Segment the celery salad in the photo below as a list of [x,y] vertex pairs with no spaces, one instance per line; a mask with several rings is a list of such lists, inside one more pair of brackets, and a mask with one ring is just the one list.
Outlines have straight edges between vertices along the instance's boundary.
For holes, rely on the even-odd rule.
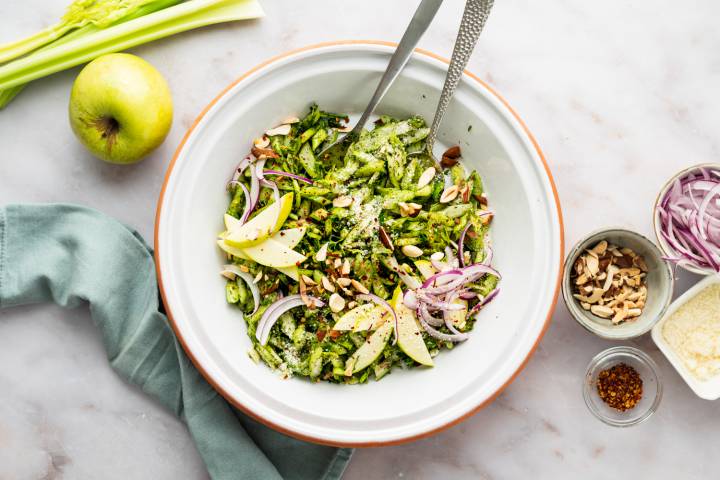
[[479,174],[463,169],[459,147],[449,148],[438,165],[426,152],[425,140],[430,130],[420,116],[402,120],[380,116],[372,131],[364,131],[346,151],[332,154],[323,152],[347,129],[348,117],[322,111],[314,104],[305,118],[287,118],[253,142],[251,153],[239,163],[228,186],[230,202],[224,218],[226,230],[220,234],[217,243],[229,258],[221,273],[227,278],[225,297],[242,312],[252,343],[249,356],[286,376],[302,376],[317,381],[352,384],[381,379],[395,368],[432,367],[436,354],[468,339],[479,311],[497,295],[500,276],[491,266],[492,254],[487,234],[494,214],[489,210]]

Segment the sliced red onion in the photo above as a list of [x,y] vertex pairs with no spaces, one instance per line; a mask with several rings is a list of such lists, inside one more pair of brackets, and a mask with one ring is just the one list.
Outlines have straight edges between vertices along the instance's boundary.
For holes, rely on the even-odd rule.
[[674,254],[672,260],[679,265],[686,265],[720,272],[720,170],[702,168],[675,181],[656,207],[659,217],[661,235]]
[[228,185],[229,186],[237,182],[244,171],[248,166],[250,162],[250,157],[246,156],[236,167],[234,171],[233,175]]
[[240,221],[242,225],[246,220],[250,213],[252,206],[252,204],[249,191],[248,190],[243,183],[237,182],[237,184],[242,190],[244,194],[245,200],[244,210],[241,216]]
[[259,289],[257,285],[254,281],[254,277],[247,272],[243,272],[237,265],[229,264],[223,267],[224,271],[230,272],[234,274],[245,282],[250,290],[253,296],[254,305],[254,309],[250,315],[252,315],[256,313],[260,305],[260,293]]
[[266,162],[266,159],[260,159],[255,162],[255,168],[256,174],[259,180],[265,179],[264,178],[264,166]]
[[418,302],[416,293],[412,290],[407,290],[403,298],[403,302],[406,307],[413,310],[416,310],[418,306]]
[[417,314],[418,318],[424,321],[428,324],[437,327],[441,327],[444,323],[444,319],[439,319],[431,315],[426,305],[422,303],[420,303],[417,310]]
[[478,311],[491,302],[500,292],[500,288],[496,288],[491,291],[488,295],[474,306],[468,313],[468,315],[471,315]]
[[372,294],[359,294],[355,296],[355,298],[362,301],[370,301],[378,305],[383,307],[389,311],[392,315],[394,320],[394,340],[393,344],[397,344],[398,330],[398,319],[397,315],[395,311],[392,307],[387,301],[376,295]]
[[265,170],[263,175],[275,175],[287,177],[292,178],[297,180],[311,185],[314,183],[311,179],[295,174],[287,172],[275,170]]
[[453,269],[452,265],[442,261],[433,259],[431,258],[430,260],[431,264],[434,268],[440,272],[444,272]]
[[459,294],[459,297],[465,300],[471,300],[477,298],[477,293],[465,290]]
[[464,252],[464,242],[466,235],[468,231],[472,225],[472,223],[468,221],[466,225],[462,231],[460,236],[458,240],[458,250],[457,248],[458,253],[457,257],[459,261],[460,267],[465,267]]
[[278,188],[275,182],[270,181],[263,178],[263,179],[260,180],[260,185],[267,188],[271,188],[273,191],[273,195],[274,201],[278,203],[279,205],[280,199],[280,193]]
[[463,275],[462,271],[458,269],[453,269],[449,270],[443,271],[433,275],[426,280],[422,283],[421,288],[426,288],[432,285],[442,285],[459,278]]
[[[420,289],[416,294],[418,299],[430,307],[440,310],[450,311],[461,310],[464,308],[462,305],[456,304],[451,303],[451,300],[444,301],[436,297],[429,295]],[[453,297],[451,294],[449,297]]]
[[428,324],[425,318],[419,316],[420,323],[428,334],[434,338],[442,341],[459,342],[467,340],[469,338],[468,334],[458,332],[457,334],[445,334],[436,330]]
[[[305,301],[297,294],[281,298],[269,306],[260,319],[257,325],[256,332],[256,337],[261,345],[266,345],[272,328],[279,318],[286,312],[299,306],[305,306]],[[324,302],[315,297],[307,296],[306,298],[313,302],[316,307],[320,307],[324,306]]]
[[245,223],[248,219],[250,215],[257,205],[260,193],[260,179],[257,173],[257,169],[251,166],[250,171],[251,175],[250,190],[250,208],[246,210],[241,218],[241,222]]

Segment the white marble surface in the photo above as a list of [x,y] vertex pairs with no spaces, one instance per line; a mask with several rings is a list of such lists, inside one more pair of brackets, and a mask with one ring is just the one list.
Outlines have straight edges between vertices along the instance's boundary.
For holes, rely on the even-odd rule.
[[[554,173],[565,214],[567,248],[586,232],[603,225],[620,224],[650,235],[650,210],[655,194],[667,177],[688,164],[716,160],[720,148],[715,117],[720,113],[720,31],[716,26],[720,5],[710,0],[681,3],[664,0],[587,2],[514,0],[498,2],[469,67],[501,92],[526,121],[543,148]],[[704,402],[693,395],[647,337],[635,342],[659,362],[666,390],[659,412],[647,423],[624,431],[604,426],[586,411],[580,392],[582,372],[590,357],[611,344],[591,336],[574,323],[560,304],[548,332],[527,368],[497,401],[467,421],[437,436],[401,446],[357,451],[345,478],[594,478],[622,475],[627,478],[714,478],[718,468],[716,435],[720,427],[720,403]],[[94,206],[138,228],[148,239],[152,231],[156,201],[166,166],[179,139],[202,107],[228,82],[256,63],[288,49],[327,40],[361,38],[397,40],[418,1],[365,0],[361,2],[261,0],[268,14],[263,20],[203,29],[132,50],[152,62],[170,81],[177,113],[171,134],[160,150],[138,166],[115,167],[93,160],[74,139],[65,116],[69,89],[77,69],[35,83],[0,116],[0,202],[75,202]],[[107,365],[99,338],[86,310],[64,311],[50,305],[0,311],[0,479],[203,479],[208,477],[183,425],[114,375]],[[37,30],[57,18],[67,0],[10,0],[0,3],[0,42]],[[449,57],[462,5],[461,0],[448,0],[421,46]],[[678,285],[680,292],[694,279],[685,274]]]

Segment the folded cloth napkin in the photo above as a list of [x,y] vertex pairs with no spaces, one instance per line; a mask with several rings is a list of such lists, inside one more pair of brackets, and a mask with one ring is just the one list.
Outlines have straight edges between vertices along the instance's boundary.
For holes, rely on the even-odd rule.
[[56,204],[52,205],[12,205],[0,210],[0,308],[51,301],[65,307],[75,307],[87,302],[93,319],[101,331],[110,364],[121,375],[161,402],[185,422],[213,479],[340,479],[353,450],[326,447],[295,440],[259,424],[233,408],[207,383],[187,358],[161,311],[152,253],[139,234],[99,212],[79,206]]

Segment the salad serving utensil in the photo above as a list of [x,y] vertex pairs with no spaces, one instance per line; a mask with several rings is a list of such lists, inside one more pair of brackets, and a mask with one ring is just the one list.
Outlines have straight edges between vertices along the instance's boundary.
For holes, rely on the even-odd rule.
[[426,151],[442,172],[441,164],[433,153],[433,147],[437,137],[439,127],[444,115],[458,85],[467,64],[486,22],[495,0],[467,0],[458,32],[447,73],[434,118],[430,128],[430,132],[426,140]]
[[415,12],[382,77],[371,99],[360,118],[351,131],[320,152],[320,156],[331,156],[343,154],[352,143],[357,140],[372,113],[406,65],[420,39],[431,23],[443,0],[422,0]]

